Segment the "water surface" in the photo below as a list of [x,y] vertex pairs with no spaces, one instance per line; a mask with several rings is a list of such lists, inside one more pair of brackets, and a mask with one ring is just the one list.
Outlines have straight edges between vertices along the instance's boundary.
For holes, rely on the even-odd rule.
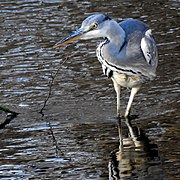
[[[0,130],[1,135],[0,144],[0,179],[93,179],[102,180],[114,177],[121,179],[180,179],[179,144],[179,75],[178,77],[180,67],[179,60],[179,2],[174,0],[146,2],[132,1],[68,1],[46,0],[42,1],[34,0],[21,0],[17,1],[1,1],[0,14],[0,41],[0,71],[1,75],[0,82],[0,104],[19,113],[5,128]],[[106,78],[102,73],[101,67],[95,56],[95,49],[100,40],[81,41],[64,46],[56,50],[51,48],[56,42],[79,27],[86,17],[97,12],[105,13],[119,22],[129,17],[136,18],[149,24],[155,34],[159,52],[159,64],[156,78],[153,82],[145,84],[137,95],[133,104],[132,114],[138,116],[128,124],[123,120],[118,132],[118,124],[116,118],[116,97],[111,80]],[[38,113],[42,107],[49,90],[49,81],[60,65],[61,66],[52,88],[52,94],[44,110],[44,118]],[[124,112],[129,96],[129,92],[126,88],[122,90],[122,109]],[[7,113],[1,112],[0,116],[3,121],[6,117]],[[119,137],[122,145],[119,150]],[[67,62],[62,63],[68,57]]]

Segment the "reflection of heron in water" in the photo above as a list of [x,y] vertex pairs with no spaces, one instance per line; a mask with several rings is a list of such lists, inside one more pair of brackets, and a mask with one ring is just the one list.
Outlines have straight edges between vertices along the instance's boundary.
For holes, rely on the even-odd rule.
[[[119,119],[119,135],[120,141],[119,150],[111,154],[111,161],[110,161],[108,166],[109,170],[109,179],[112,180],[124,179],[128,178],[129,179],[130,177],[134,179],[138,178],[159,179],[163,179],[163,175],[162,171],[161,162],[160,158],[158,154],[158,148],[156,144],[150,144],[150,142],[148,138],[145,134],[142,129],[140,129],[137,127],[133,127],[129,119],[126,119],[125,124],[127,126],[126,130],[124,126],[122,129],[123,122]],[[124,133],[124,131],[125,130],[128,132]]]

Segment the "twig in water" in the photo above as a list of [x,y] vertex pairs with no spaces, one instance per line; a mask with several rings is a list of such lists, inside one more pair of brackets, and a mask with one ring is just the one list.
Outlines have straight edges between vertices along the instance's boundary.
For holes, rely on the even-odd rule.
[[[54,76],[52,73],[51,78],[49,81],[49,89],[46,99],[45,98],[44,103],[40,111],[41,115],[42,113],[42,117],[44,116],[43,111],[46,106],[49,99],[51,95],[52,89],[53,84],[58,73],[61,67],[61,65],[65,63],[70,57],[66,57],[66,59],[61,63],[60,64],[59,68],[55,71]],[[56,150],[56,154],[58,157],[59,151],[61,155],[65,155],[64,154],[61,150],[58,145],[58,143],[54,134],[53,129],[50,122],[48,120],[47,123],[48,124],[50,128],[50,132],[52,136],[53,140],[54,144],[55,142]]]
[[51,78],[51,80],[50,78],[48,85],[49,83],[49,89],[48,94],[45,100],[44,99],[44,103],[40,111],[40,112],[42,115],[43,116],[44,116],[43,111],[45,107],[46,106],[49,99],[51,95],[52,91],[52,87],[56,77],[61,67],[61,65],[62,65],[66,62],[68,58],[66,56],[66,59],[61,63],[60,64],[59,68],[58,68],[54,74],[54,76],[52,73]]
[[3,123],[0,124],[0,129],[3,129],[6,125],[10,123],[12,119],[14,119],[19,113],[16,112],[11,110],[6,107],[2,106],[0,106],[0,111],[5,111],[3,112],[7,113],[6,118]]
[[64,156],[64,154],[60,148],[59,149],[58,143],[54,134],[53,129],[50,122],[48,122],[48,126],[50,127],[50,132],[51,134],[56,147],[56,152],[57,158],[59,155],[59,151],[61,155]]
[[0,110],[1,110],[7,113],[11,113],[14,114],[12,113],[17,114],[19,113],[15,113],[17,112],[11,110],[6,107],[0,105]]

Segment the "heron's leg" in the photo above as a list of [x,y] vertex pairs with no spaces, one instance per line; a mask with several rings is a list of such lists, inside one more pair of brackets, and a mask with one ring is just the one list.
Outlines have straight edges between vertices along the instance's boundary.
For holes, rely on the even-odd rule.
[[130,113],[131,106],[135,95],[139,90],[140,88],[140,86],[132,88],[130,96],[127,107],[125,113],[125,117],[128,117]]
[[120,108],[120,92],[121,88],[119,84],[113,79],[114,88],[116,92],[117,98],[117,117],[120,118],[121,117]]

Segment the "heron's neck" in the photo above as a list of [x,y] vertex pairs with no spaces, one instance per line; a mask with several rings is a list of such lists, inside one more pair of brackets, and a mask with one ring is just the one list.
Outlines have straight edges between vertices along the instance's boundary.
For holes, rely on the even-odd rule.
[[125,41],[125,33],[124,31],[117,22],[113,21],[109,24],[109,31],[107,31],[106,36],[107,39],[109,40],[108,43],[105,44],[102,50],[103,51],[104,59],[105,57],[108,61],[108,59],[112,59],[113,56],[113,59],[116,59],[116,56],[119,56],[120,51]]

